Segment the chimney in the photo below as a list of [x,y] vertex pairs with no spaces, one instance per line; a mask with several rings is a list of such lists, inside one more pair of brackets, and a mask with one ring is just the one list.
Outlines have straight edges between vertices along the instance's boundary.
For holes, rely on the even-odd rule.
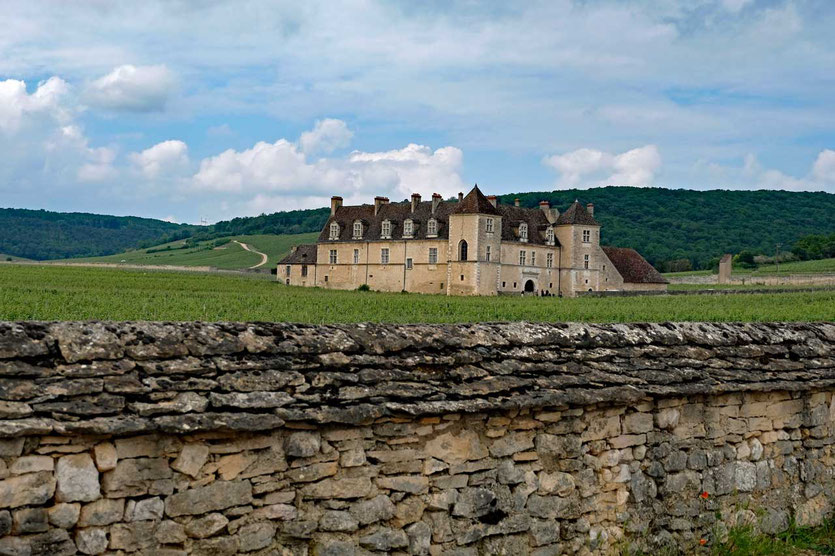
[[546,200],[544,200],[539,202],[539,205],[540,209],[546,212],[549,211],[550,207],[550,202]]
[[539,202],[539,206],[545,215],[550,224],[556,222],[556,218],[554,215],[555,210],[550,209],[550,202],[544,200]]
[[462,202],[464,196],[462,192],[459,192],[458,195],[458,202]]
[[592,203],[588,203],[586,207],[588,213],[593,217],[594,215],[594,204]]
[[331,216],[335,215],[338,208],[342,206],[343,198],[339,196],[332,196],[331,199],[331,208],[330,212]]
[[497,206],[497,196],[495,195],[491,195],[487,197],[488,200],[494,208],[495,207]]
[[418,193],[413,193],[411,196],[411,212],[413,212],[414,213],[417,209],[421,201],[421,195]]
[[442,198],[442,196],[441,195],[437,193],[433,193],[432,198],[432,214],[434,214]]
[[519,198],[515,198],[514,201],[514,205],[515,207],[519,207],[520,205],[520,200]]
[[379,211],[382,206],[389,203],[389,199],[381,196],[374,197],[374,214],[377,215]]

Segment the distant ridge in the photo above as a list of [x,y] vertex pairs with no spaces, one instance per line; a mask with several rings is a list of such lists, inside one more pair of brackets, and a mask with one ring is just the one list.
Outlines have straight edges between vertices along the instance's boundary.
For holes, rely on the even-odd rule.
[[[594,217],[602,224],[602,244],[635,248],[659,269],[669,260],[689,259],[695,268],[708,267],[724,253],[736,253],[744,249],[771,254],[780,242],[784,251],[803,235],[835,232],[835,194],[815,192],[709,190],[705,191],[656,188],[609,187],[538,192],[525,192],[500,195],[500,202],[511,203],[518,197],[522,206],[535,207],[544,199],[563,212],[576,200],[595,203]],[[145,247],[187,237],[202,239],[259,234],[294,234],[320,231],[330,213],[325,208],[263,214],[255,217],[241,217],[204,227],[172,224],[154,219],[0,208],[0,253],[39,260],[116,254],[130,248]]]

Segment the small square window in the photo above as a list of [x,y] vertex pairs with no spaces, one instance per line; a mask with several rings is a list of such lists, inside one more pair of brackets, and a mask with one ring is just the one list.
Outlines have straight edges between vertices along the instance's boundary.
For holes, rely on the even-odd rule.
[[410,270],[413,268],[413,259],[411,258],[407,258],[406,261],[406,268]]

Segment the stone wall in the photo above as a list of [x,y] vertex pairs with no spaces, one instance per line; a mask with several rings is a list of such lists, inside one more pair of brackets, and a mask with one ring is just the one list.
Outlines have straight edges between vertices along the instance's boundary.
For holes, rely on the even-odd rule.
[[639,325],[513,324],[434,326],[116,323],[0,323],[0,554],[374,554],[524,554],[603,553],[673,544],[689,554],[722,538],[733,525],[750,524],[768,534],[786,529],[792,519],[805,526],[831,515],[835,501],[835,324],[673,324]]

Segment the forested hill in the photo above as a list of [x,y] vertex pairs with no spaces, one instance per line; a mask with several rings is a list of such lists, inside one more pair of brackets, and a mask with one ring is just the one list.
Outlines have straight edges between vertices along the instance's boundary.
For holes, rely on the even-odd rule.
[[624,187],[605,187],[583,190],[571,190],[501,195],[501,202],[512,202],[517,196],[524,206],[535,207],[542,199],[563,210],[577,198],[583,203],[593,202],[595,206],[594,216],[601,224],[601,243],[635,248],[660,269],[665,261],[688,258],[696,268],[710,267],[713,259],[725,253],[737,253],[744,249],[765,254],[774,254],[776,243],[782,243],[782,251],[788,251],[796,240],[808,234],[830,233],[835,231],[835,194],[816,192],[793,192],[769,190],[746,191],[713,190],[703,191]]
[[[567,190],[500,195],[500,202],[511,203],[518,197],[523,206],[536,208],[541,200],[547,200],[558,209],[564,210],[575,200],[595,203],[595,217],[602,225],[601,235],[603,244],[633,247],[660,269],[665,262],[676,259],[689,259],[694,267],[708,267],[724,253],[736,253],[745,249],[773,255],[776,243],[782,243],[784,252],[790,250],[793,243],[803,235],[835,232],[835,195],[826,193],[791,192],[770,190],[750,191],[711,190],[705,191],[626,187],[604,187],[581,190]],[[270,233],[293,233],[319,231],[327,219],[330,210],[323,208],[276,213],[252,218],[240,218],[216,224],[212,229],[199,232],[212,237],[234,234]]]
[[194,227],[175,224],[149,218],[125,217],[79,213],[63,213],[40,210],[12,209],[0,209],[0,253],[37,260],[58,259],[82,256],[94,256],[114,254],[141,245],[151,245],[190,236]]

